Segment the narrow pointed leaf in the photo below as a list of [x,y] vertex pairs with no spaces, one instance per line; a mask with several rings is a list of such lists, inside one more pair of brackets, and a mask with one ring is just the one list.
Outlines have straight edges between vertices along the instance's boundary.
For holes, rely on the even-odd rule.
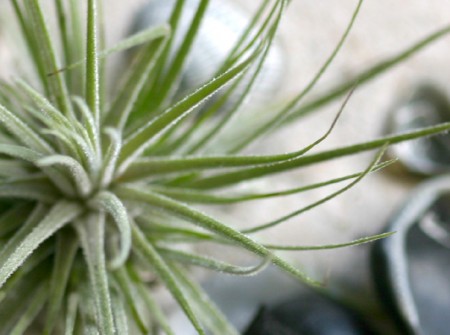
[[256,274],[263,270],[266,266],[270,264],[270,258],[268,258],[256,265],[246,267],[233,265],[228,263],[211,258],[179,250],[171,249],[163,247],[157,247],[157,250],[164,256],[176,261],[187,264],[194,265],[202,267],[219,272],[223,272],[229,274],[244,276],[251,276]]
[[110,145],[103,160],[103,165],[101,173],[100,182],[100,187],[106,187],[112,181],[114,173],[116,168],[116,164],[121,147],[122,143],[121,142],[121,134],[116,130],[112,128],[106,128],[104,132],[107,134],[110,140]]
[[[33,271],[39,271],[38,268],[43,268],[47,275],[50,271],[49,260],[52,254],[53,250],[52,244],[46,241],[33,252],[30,256],[14,274],[10,276],[2,288],[2,292],[9,292],[14,290],[14,287],[19,284],[21,280],[28,280],[26,279],[33,276]],[[0,302],[4,301],[3,300],[4,296],[0,297]]]
[[91,202],[92,205],[102,209],[107,213],[110,214],[116,224],[119,232],[120,242],[120,251],[110,263],[109,266],[112,269],[116,269],[122,266],[127,259],[131,249],[131,233],[130,224],[126,208],[117,196],[110,192],[104,191],[98,194]]
[[81,195],[87,195],[92,189],[92,183],[87,173],[78,161],[69,156],[59,155],[51,155],[53,156],[48,156],[41,159],[37,162],[38,165],[44,167],[48,166],[59,165],[64,166],[72,177],[76,185],[78,190]]
[[316,285],[319,284],[280,258],[273,254],[267,249],[259,243],[249,237],[230,227],[221,223],[214,219],[181,203],[173,200],[150,192],[146,192],[130,186],[121,186],[116,189],[117,194],[125,199],[144,202],[168,212],[172,214],[186,219],[194,224],[213,232],[226,239],[231,241],[240,246],[260,256],[271,258],[273,263],[299,279],[310,284]]
[[[153,26],[130,36],[120,41],[112,47],[99,52],[98,53],[98,60],[103,59],[113,54],[118,53],[149,42],[169,35],[171,30],[170,31],[170,26],[166,24],[164,24],[154,27]],[[62,71],[69,72],[73,69],[82,65],[87,61],[84,59],[64,67],[56,71],[52,75]]]
[[196,307],[198,310],[198,314],[203,316],[208,327],[213,334],[234,335],[238,335],[239,333],[225,317],[214,303],[197,283],[189,278],[185,272],[180,267],[172,266],[172,270],[189,295],[192,301],[196,302]]
[[114,318],[116,330],[117,334],[130,334],[129,330],[127,317],[126,310],[124,305],[124,301],[117,295],[119,294],[112,294],[111,297],[112,303],[112,307]]
[[[298,187],[278,191],[263,193],[252,193],[232,195],[217,195],[206,192],[198,191],[190,189],[164,187],[152,186],[151,189],[158,193],[165,195],[169,197],[189,203],[223,204],[257,200],[269,198],[285,196],[308,191],[338,183],[351,179],[357,178],[362,175],[364,171],[320,182]],[[396,160],[391,160],[375,165],[371,172],[374,172],[382,169],[396,162]]]
[[25,82],[19,79],[17,82],[20,88],[23,89],[24,93],[31,98],[43,113],[44,113],[42,117],[48,118],[47,125],[55,124],[66,128],[71,130],[71,125],[69,119],[62,114],[45,96],[40,93],[35,89]]
[[74,97],[74,101],[83,116],[83,119],[85,124],[86,130],[89,136],[91,146],[95,149],[96,154],[97,152],[97,158],[100,153],[100,137],[99,130],[96,125],[92,113],[89,108],[85,100],[79,97]]
[[[324,63],[303,90],[294,98],[280,111],[276,115],[261,126],[252,131],[250,135],[246,137],[245,141],[240,144],[231,151],[235,152],[240,151],[243,147],[252,142],[257,138],[268,132],[271,129],[277,128],[287,117],[291,112],[316,85],[338,54],[345,42],[357,18],[363,2],[363,0],[359,0],[348,24],[347,25],[345,30],[337,44]],[[350,91],[357,81],[355,81],[352,86],[347,89]]]
[[99,127],[100,109],[99,79],[99,69],[97,47],[98,42],[97,29],[97,0],[88,0],[87,21],[87,36],[86,59],[86,101],[93,115],[97,128]]
[[55,255],[55,259],[50,284],[51,288],[49,298],[49,302],[46,314],[46,320],[44,332],[46,334],[51,334],[63,308],[63,303],[66,292],[70,274],[78,246],[78,242],[74,236],[72,230],[63,230],[58,234]]
[[44,63],[42,59],[38,45],[40,44],[36,39],[34,35],[34,30],[31,23],[26,14],[26,12],[19,4],[18,0],[11,0],[16,15],[24,38],[26,42],[26,46],[31,56],[31,60],[34,66],[32,67],[36,70],[36,74],[37,74],[46,93],[49,94],[49,87],[47,79],[47,75]]
[[20,204],[15,205],[10,209],[2,214],[0,217],[0,238],[2,238],[9,233],[19,228],[19,226],[23,225],[30,213],[33,207],[32,205],[27,203],[23,204],[19,203]]
[[64,334],[67,335],[73,335],[77,316],[77,311],[79,302],[79,298],[77,294],[73,293],[68,296],[67,303],[66,314],[65,323],[65,330]]
[[[197,152],[203,148],[221,133],[231,121],[238,112],[246,99],[250,97],[250,93],[264,65],[276,32],[277,32],[279,24],[285,10],[286,5],[286,1],[277,1],[260,30],[248,47],[244,49],[243,54],[253,45],[259,40],[259,33],[263,34],[267,25],[269,27],[265,37],[263,37],[267,42],[267,46],[256,63],[255,69],[252,73],[250,78],[246,78],[245,86],[242,89],[242,85],[238,86],[238,82],[226,92],[231,95],[227,97],[224,96],[223,105],[228,100],[233,92],[240,92],[239,97],[224,117],[216,121],[216,125],[199,140],[194,146],[189,149],[189,153]],[[242,54],[239,54],[236,59],[242,58]],[[220,102],[218,106],[214,106],[211,108],[220,108]],[[243,79],[242,76],[239,80]]]
[[310,246],[287,246],[279,245],[265,244],[266,247],[272,250],[295,251],[301,251],[322,250],[337,249],[369,243],[380,239],[387,238],[396,233],[394,232],[389,232],[361,238],[348,242],[333,244],[322,245]]
[[36,151],[41,153],[46,154],[54,152],[53,148],[38,134],[35,132],[21,120],[16,116],[4,107],[0,105],[0,121],[14,136],[17,140],[32,149]]
[[29,232],[23,238],[19,239],[12,238],[0,253],[0,288],[9,276],[14,273],[17,269],[39,245],[70,221],[77,217],[81,213],[82,209],[79,205],[63,200],[54,205],[46,217],[40,222]]
[[329,89],[323,94],[295,110],[291,111],[288,117],[284,120],[284,124],[287,124],[312,112],[332,101],[346,92],[357,83],[361,85],[386,72],[407,59],[441,38],[450,33],[450,26],[447,25],[422,39],[410,47],[384,60],[364,71],[352,78]]
[[290,219],[308,211],[321,205],[335,198],[339,195],[343,193],[351,188],[361,181],[373,168],[384,153],[387,146],[387,144],[383,149],[379,151],[374,160],[364,172],[357,178],[351,182],[347,185],[328,195],[304,207],[287,214],[279,218],[264,224],[258,225],[254,227],[245,229],[242,232],[247,234],[254,233],[259,231],[268,229],[278,225]]
[[12,335],[20,335],[24,334],[36,318],[41,310],[48,299],[48,294],[49,290],[47,282],[43,282],[33,293],[33,297],[27,306],[22,316],[16,324],[9,334]]
[[157,106],[163,103],[168,96],[173,93],[176,88],[176,86],[172,83],[177,82],[192,47],[196,36],[197,36],[201,23],[205,16],[210,0],[200,0],[197,8],[187,31],[183,38],[183,42],[175,54],[175,58],[169,67],[169,71],[158,87],[158,94],[154,97],[158,100],[156,104]]
[[128,270],[129,276],[133,281],[137,291],[139,295],[142,299],[149,312],[154,323],[158,326],[168,335],[175,335],[165,315],[157,301],[153,297],[150,291],[141,281],[138,276],[135,272],[131,265]]
[[296,151],[284,154],[261,156],[223,156],[211,157],[187,156],[185,157],[164,159],[158,158],[137,158],[119,178],[123,181],[145,178],[146,177],[163,173],[185,172],[189,170],[206,169],[221,169],[229,167],[231,168],[255,165],[267,164],[267,165],[289,160],[303,156],[305,154],[328,137],[334,128],[350,96],[349,95],[342,105],[337,115],[326,132],[320,138],[309,145]]
[[75,226],[78,231],[80,239],[89,271],[90,285],[92,288],[92,293],[95,300],[97,325],[101,334],[116,334],[113,317],[106,265],[104,245],[104,235],[105,223],[103,214],[91,214],[82,221],[76,223]]
[[145,95],[144,90],[146,84],[154,73],[156,64],[167,42],[167,37],[153,42],[149,47],[152,50],[146,51],[132,69],[131,67],[131,72],[124,85],[113,104],[107,118],[108,123],[120,129],[124,129],[130,118],[133,117],[136,119],[136,106],[139,96]]
[[31,305],[33,305],[33,301],[39,294],[42,299],[42,293],[46,297],[46,289],[41,285],[45,285],[48,267],[49,263],[47,262],[35,268],[28,274],[34,280],[30,280],[26,277],[23,277],[13,286],[9,288],[5,297],[0,305],[0,321],[2,334],[11,335],[12,330],[19,324],[22,323],[25,327],[29,320],[34,308],[30,309]]
[[437,125],[399,134],[391,135],[365,142],[342,147],[304,156],[278,163],[259,166],[260,167],[249,168],[234,172],[230,172],[183,183],[183,187],[197,188],[202,189],[218,188],[238,183],[242,181],[277,173],[313,164],[363,152],[372,150],[383,146],[387,143],[391,145],[421,137],[434,135],[450,130],[450,123],[443,123]]
[[31,165],[25,163],[17,160],[5,159],[0,159],[0,177],[11,178],[22,178],[29,175],[33,169],[32,170]]
[[36,205],[32,212],[28,214],[27,220],[21,224],[20,228],[8,241],[5,245],[3,245],[0,251],[0,264],[4,263],[5,261],[4,255],[7,255],[13,252],[15,248],[20,242],[21,240],[25,239],[28,234],[41,222],[48,213],[49,210],[47,206],[42,204]]
[[115,271],[114,274],[125,300],[128,307],[131,311],[132,316],[136,324],[140,330],[143,334],[147,334],[149,332],[148,328],[146,324],[146,318],[143,317],[142,312],[139,305],[141,297],[139,297],[138,293],[134,284],[129,277],[125,266]]
[[129,138],[126,139],[125,143],[118,161],[124,165],[120,170],[124,170],[131,160],[141,153],[147,146],[149,141],[164,130],[171,126],[175,125],[178,121],[187,115],[197,106],[206,100],[212,95],[232,80],[246,71],[260,51],[260,48],[254,54],[240,64],[214,79],[189,96],[184,99],[152,121],[145,125]]
[[[48,74],[53,72],[60,67],[58,63],[57,56],[52,41],[53,41],[46,23],[39,0],[31,0],[27,2],[26,8],[30,13],[30,17],[36,38],[36,49],[40,54],[45,72]],[[55,76],[48,76],[44,79],[49,89],[52,100],[65,115],[73,115],[72,107],[69,100],[69,95],[63,75],[57,75]]]
[[39,201],[43,203],[54,203],[60,197],[60,193],[47,179],[42,177],[36,178],[29,178],[21,179],[9,182],[5,182],[0,184],[0,198],[20,199],[29,200],[34,200]]
[[197,332],[201,335],[206,335],[196,315],[193,311],[190,303],[186,297],[175,277],[166,263],[153,246],[145,237],[136,225],[132,224],[132,228],[133,242],[134,250],[145,260],[151,265],[164,284],[169,290],[193,325]]

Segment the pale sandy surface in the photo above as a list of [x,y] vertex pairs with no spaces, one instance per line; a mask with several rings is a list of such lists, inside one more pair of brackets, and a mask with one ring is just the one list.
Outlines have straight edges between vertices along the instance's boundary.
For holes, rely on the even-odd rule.
[[[327,74],[319,84],[318,93],[334,82],[348,77],[371,64],[408,46],[418,39],[450,22],[450,0],[367,0],[346,45]],[[381,173],[369,177],[354,189],[320,208],[288,222],[281,227],[270,232],[270,241],[289,244],[316,244],[340,242],[380,231],[388,218],[407,193],[411,183]],[[374,138],[381,134],[386,113],[395,102],[419,83],[429,81],[445,88],[450,96],[450,36],[434,44],[385,75],[357,89],[336,129],[326,142],[320,145],[319,150]],[[289,96],[303,87],[332,49],[356,5],[356,0],[294,0],[282,25],[280,38],[288,56],[288,72],[282,94]],[[367,248],[358,247],[340,251],[295,253],[289,256],[302,265],[314,276],[319,278],[328,273],[336,290],[350,291],[348,287],[357,287],[350,292],[364,291],[368,285]],[[313,117],[291,125],[255,147],[260,152],[284,152],[294,150],[307,143],[307,138],[316,137],[322,133],[338,108],[338,104],[333,104]],[[305,196],[293,196],[277,201],[267,201],[228,209],[225,214],[219,210],[213,212],[235,224],[263,222],[308,203],[315,198],[330,193],[329,189],[309,193]],[[255,185],[280,189],[310,181],[318,181],[326,178],[364,169],[372,156],[361,155],[288,174]],[[111,41],[124,34],[130,15],[143,1],[130,0],[126,2],[108,0],[107,9],[110,14],[109,21],[114,32],[111,37]],[[236,1],[245,8],[252,8],[257,1]],[[0,44],[0,56],[8,57],[4,46]],[[6,71],[5,63],[1,62],[0,70]]]

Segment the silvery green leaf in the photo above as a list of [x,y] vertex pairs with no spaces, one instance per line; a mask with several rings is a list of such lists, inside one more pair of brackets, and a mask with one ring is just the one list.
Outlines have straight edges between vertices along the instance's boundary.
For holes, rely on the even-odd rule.
[[134,159],[144,151],[152,139],[167,128],[176,124],[181,119],[188,114],[197,106],[206,100],[221,88],[238,76],[244,73],[249,67],[260,51],[260,49],[258,49],[244,61],[223,74],[215,78],[200,88],[195,92],[164,112],[162,114],[139,129],[124,142],[119,161],[122,165],[119,172],[123,171],[131,162]]
[[[190,189],[164,186],[165,187],[152,186],[147,186],[156,192],[181,201],[188,203],[224,204],[264,199],[269,198],[280,197],[298,193],[304,192],[342,182],[351,179],[360,177],[365,171],[360,172],[320,182],[283,190],[264,193],[246,193],[236,194],[218,195],[205,191],[199,191]],[[374,166],[371,172],[374,172],[384,168],[394,163],[397,160],[390,160],[378,164]]]
[[114,256],[114,259],[110,262],[109,267],[112,269],[116,269],[122,266],[127,259],[131,249],[131,233],[130,224],[127,211],[124,205],[116,195],[110,192],[102,191],[91,200],[91,205],[103,210],[113,218],[119,232],[120,244],[120,250],[118,254]]
[[273,164],[262,164],[259,166],[247,168],[238,171],[228,172],[194,180],[180,183],[183,187],[205,189],[224,187],[238,183],[244,180],[248,180],[297,168],[302,166],[306,166],[321,162],[380,148],[387,144],[391,145],[421,137],[433,135],[450,129],[450,123],[442,123],[438,125],[407,132],[401,134],[383,137],[369,141],[346,146],[317,153],[298,157],[294,159],[283,161]]
[[143,191],[137,188],[129,186],[121,186],[116,189],[117,194],[125,199],[143,202],[172,214],[176,216],[181,217],[224,238],[233,242],[237,245],[242,247],[260,256],[271,258],[273,263],[302,281],[316,286],[318,283],[271,252],[262,245],[251,238],[232,228],[196,210],[174,200],[147,191]]
[[116,334],[111,303],[109,283],[108,282],[108,275],[106,267],[105,252],[104,246],[105,222],[104,214],[96,213],[91,213],[86,217],[79,221],[74,225],[78,232],[88,269],[90,282],[89,286],[95,301],[96,319],[96,323],[101,334]]
[[[44,264],[35,268],[29,273],[16,282],[14,286],[10,287],[6,292],[6,295],[0,305],[0,321],[2,334],[11,334],[11,331],[17,326],[21,327],[27,325],[31,315],[39,306],[41,301],[35,301],[47,298],[46,297],[46,272],[47,268]],[[29,280],[29,278],[33,278],[33,280]]]
[[25,333],[39,313],[43,308],[48,298],[48,294],[49,290],[47,282],[44,282],[34,290],[32,299],[31,300],[23,311],[21,318],[17,322],[12,330],[11,329],[10,335],[21,335]]
[[33,206],[27,203],[18,203],[10,208],[10,209],[2,213],[0,217],[0,238],[2,238],[9,233],[14,230],[18,229],[20,225],[22,225],[26,220],[33,207]]
[[70,221],[76,218],[82,211],[82,206],[68,201],[62,200],[54,205],[43,220],[35,224],[26,225],[13,236],[3,248],[0,253],[0,287],[4,284],[8,277],[12,275],[37,247],[48,238]]
[[40,177],[23,178],[10,181],[4,182],[0,184],[0,198],[20,199],[27,200],[35,200],[39,201],[43,203],[53,203],[59,198],[60,194],[58,190],[50,183],[47,178],[38,176]]
[[270,264],[270,257],[264,260],[258,264],[254,266],[249,266],[247,267],[234,265],[218,260],[212,258],[194,254],[174,249],[170,249],[162,247],[157,247],[157,250],[163,255],[175,261],[182,263],[194,265],[199,266],[215,271],[219,272],[223,272],[229,274],[245,276],[251,276],[256,274],[263,270],[266,266]]
[[71,293],[66,300],[67,300],[66,314],[65,321],[65,330],[64,334],[67,335],[73,335],[74,333],[75,324],[77,316],[77,311],[79,302],[79,298],[77,294],[75,293]]
[[272,250],[297,251],[325,250],[343,248],[353,246],[357,246],[363,244],[372,242],[381,239],[386,238],[396,233],[394,232],[388,232],[386,233],[378,234],[357,239],[349,242],[330,244],[319,245],[309,246],[276,245],[268,244],[264,245],[268,248]]
[[134,321],[141,332],[145,334],[149,332],[147,324],[147,319],[145,315],[140,307],[140,304],[142,297],[139,296],[136,286],[140,284],[132,282],[125,267],[121,267],[114,272],[114,278],[116,279],[124,297],[124,299],[128,307],[131,311],[131,315]]
[[117,334],[130,334],[129,330],[127,317],[126,310],[124,305],[124,301],[117,295],[119,294],[112,294],[111,296],[112,306],[115,323]]
[[[270,119],[264,124],[262,126],[256,127],[252,130],[247,138],[232,150],[234,152],[240,151],[244,147],[271,129],[277,128],[289,115],[316,85],[338,54],[345,42],[354,24],[364,0],[359,0],[348,24],[339,41],[324,63],[302,91],[290,101],[279,111],[278,111],[274,117]],[[350,90],[352,86],[347,89]]]
[[79,247],[78,242],[75,236],[73,236],[73,230],[64,230],[58,233],[57,238],[55,254],[55,259],[50,282],[50,290],[48,295],[49,305],[47,312],[44,333],[51,334],[60,317],[64,302],[64,296],[67,290],[71,271],[76,253]]
[[49,166],[60,165],[66,168],[68,172],[75,184],[80,195],[84,196],[90,193],[92,189],[92,183],[87,173],[80,163],[73,158],[69,156],[59,155],[52,155],[40,159],[36,162],[38,166],[45,167]]
[[110,141],[110,145],[103,160],[103,164],[100,178],[100,187],[106,187],[112,181],[114,174],[119,153],[122,145],[121,140],[121,134],[115,129],[111,128],[107,128],[103,131],[108,135]]
[[43,116],[48,118],[49,122],[53,122],[59,126],[63,126],[69,129],[71,128],[70,122],[67,117],[64,116],[49,100],[35,89],[25,82],[19,79],[18,83],[19,87],[32,99],[44,114]]
[[206,335],[196,315],[193,311],[190,302],[187,298],[176,278],[165,261],[152,245],[145,237],[136,225],[132,225],[132,231],[134,244],[133,246],[135,251],[146,261],[152,266],[158,276],[163,280],[164,284],[169,290],[173,296],[177,301],[199,334],[200,335]]
[[61,75],[51,76],[47,75],[59,67],[57,56],[54,48],[53,41],[50,35],[46,19],[44,16],[39,0],[32,0],[27,2],[26,10],[29,14],[28,19],[31,23],[32,35],[34,37],[36,52],[39,56],[43,69],[46,75],[42,79],[48,90],[48,92],[52,99],[65,115],[70,115],[73,113],[71,105],[68,98],[68,92],[66,84]]
[[132,282],[134,287],[142,300],[143,300],[144,304],[151,316],[152,322],[157,327],[161,329],[168,335],[175,335],[169,323],[165,314],[156,300],[148,288],[141,280],[132,265],[129,265],[127,271],[128,277]]
[[0,177],[14,178],[27,176],[31,173],[33,169],[32,169],[31,165],[25,163],[17,160],[9,159],[0,159]]
[[[149,28],[134,34],[120,41],[113,46],[105,50],[98,52],[98,58],[100,59],[105,58],[113,54],[121,52],[149,42],[153,40],[161,38],[166,36],[170,34],[170,26],[166,24],[161,24],[161,25]],[[52,75],[57,74],[55,73],[71,70],[77,67],[84,65],[85,59],[71,64],[64,67],[52,73]]]
[[196,303],[197,313],[201,316],[205,323],[213,334],[235,335],[239,334],[238,332],[230,323],[204,291],[194,280],[190,279],[186,273],[180,267],[172,266],[172,270],[176,275],[181,283],[185,288],[191,300]]
[[248,233],[253,233],[273,227],[285,222],[290,219],[314,208],[322,204],[331,200],[354,186],[362,180],[373,168],[378,162],[381,158],[387,147],[387,143],[378,153],[373,161],[365,171],[361,174],[354,180],[343,187],[320,199],[306,206],[296,210],[281,217],[264,224],[261,224],[244,230],[241,232]]
[[21,120],[16,116],[4,107],[0,105],[0,120],[4,125],[16,138],[20,142],[32,149],[43,154],[46,154],[54,152],[53,148],[42,138],[37,134]]
[[86,101],[79,97],[74,97],[73,99],[83,117],[83,120],[86,128],[86,132],[88,133],[90,141],[90,145],[94,148],[97,155],[100,155],[100,137],[99,130],[96,125],[93,117],[88,105],[87,105]]

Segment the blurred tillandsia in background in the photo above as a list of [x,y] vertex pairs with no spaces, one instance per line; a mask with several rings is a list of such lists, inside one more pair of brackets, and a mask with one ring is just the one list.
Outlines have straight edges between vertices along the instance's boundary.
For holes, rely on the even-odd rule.
[[[190,54],[182,71],[179,84],[176,92],[172,92],[176,98],[180,98],[190,93],[216,75],[248,24],[250,17],[249,13],[245,12],[239,5],[231,1],[211,0],[208,11],[191,46]],[[276,35],[251,93],[252,105],[260,105],[272,101],[282,86],[283,78],[286,74],[286,58],[285,51]],[[130,27],[130,35],[168,21],[176,0],[161,1],[153,0],[146,3],[136,14]],[[184,12],[180,20],[177,35],[173,36],[174,47],[170,56],[171,61],[175,56],[175,50],[179,48],[184,40],[184,34],[188,31],[199,1],[187,0],[184,6]],[[231,97],[227,99],[228,108],[237,100]],[[238,88],[238,92],[245,88],[246,84],[245,80]]]
[[[264,0],[250,17],[239,38],[209,78],[201,78],[197,89],[189,89],[186,97],[180,88],[191,51],[214,2],[205,0],[195,2],[176,0],[170,9],[167,21],[150,27],[112,45],[106,45],[102,2],[93,0],[42,2],[38,0],[10,0],[27,52],[13,50],[18,66],[17,77],[0,84],[0,173],[1,177],[0,252],[0,331],[4,334],[22,334],[32,330],[49,334],[121,334],[174,333],[155,295],[160,286],[166,288],[199,334],[234,334],[238,333],[208,298],[188,270],[193,266],[238,275],[254,275],[271,263],[308,285],[321,285],[318,280],[312,279],[278,255],[276,251],[314,250],[338,248],[370,242],[391,235],[387,233],[323,246],[285,246],[259,240],[257,233],[274,227],[333,198],[352,187],[370,173],[392,163],[379,161],[387,145],[450,130],[450,124],[446,123],[313,154],[307,153],[327,137],[337,121],[324,126],[324,135],[294,152],[272,155],[244,155],[239,152],[270,132],[338,98],[345,102],[356,83],[360,85],[405,59],[450,31],[449,27],[440,30],[407,49],[327,91],[303,106],[303,99],[315,86],[342,46],[358,14],[362,1],[358,2],[338,44],[304,89],[288,101],[268,109],[252,105],[250,93],[260,74],[264,73],[264,64],[289,0]],[[325,197],[274,220],[239,229],[199,211],[196,206],[226,204],[282,196],[342,182],[347,183]],[[281,191],[268,189],[260,193],[239,193],[233,187],[244,181],[267,176],[336,158],[378,148],[374,159],[363,171]],[[194,246],[203,243],[250,252],[257,260],[253,266],[236,265],[195,252]],[[109,55],[139,47],[134,60],[119,71],[106,66]],[[120,81],[110,81],[113,70],[119,73]],[[186,26],[183,15],[192,15]]]

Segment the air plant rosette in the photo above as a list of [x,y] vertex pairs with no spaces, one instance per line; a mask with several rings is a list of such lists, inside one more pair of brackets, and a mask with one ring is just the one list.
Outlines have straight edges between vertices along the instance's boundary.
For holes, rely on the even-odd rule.
[[[39,0],[11,0],[12,6],[29,54],[17,53],[18,60],[35,71],[0,84],[1,155],[0,274],[0,326],[3,334],[22,334],[31,329],[44,333],[122,334],[173,333],[165,315],[153,293],[155,286],[164,286],[171,294],[199,334],[237,334],[187,271],[193,266],[239,275],[252,275],[271,263],[307,284],[320,285],[276,254],[275,250],[307,250],[335,248],[363,243],[386,237],[389,233],[326,246],[283,246],[259,242],[257,232],[272,228],[333,198],[353,186],[369,173],[392,163],[378,161],[387,145],[448,130],[448,123],[313,154],[307,153],[328,136],[335,122],[322,137],[296,152],[266,156],[239,154],[243,148],[269,132],[349,92],[357,81],[361,84],[389,68],[448,32],[448,26],[388,60],[333,88],[307,104],[300,104],[316,84],[341,47],[354,22],[362,2],[358,4],[338,45],[303,91],[280,108],[261,113],[261,118],[243,124],[246,108],[240,108],[257,78],[288,1],[263,1],[235,46],[211,79],[180,100],[174,98],[183,68],[203,19],[207,15],[209,0],[200,0],[182,42],[174,51],[173,37],[177,34],[184,1],[175,1],[168,23],[149,28],[111,46],[104,45],[105,25],[96,1],[55,1],[44,6]],[[242,231],[197,210],[195,205],[224,204],[281,196],[346,181],[345,185],[324,198],[275,220]],[[245,181],[360,152],[381,148],[372,163],[363,171],[318,183],[281,191],[268,190],[264,193],[235,193],[231,187]],[[259,264],[249,267],[235,265],[178,247],[187,244],[197,245],[204,242],[247,250],[260,258]],[[133,63],[122,70],[120,82],[108,82],[108,56],[136,46],[141,49]],[[198,110],[218,91],[222,94],[199,115]],[[46,22],[51,15],[57,18],[54,27]],[[229,106],[226,100],[232,95],[239,97]],[[228,194],[216,191],[230,187]]]

